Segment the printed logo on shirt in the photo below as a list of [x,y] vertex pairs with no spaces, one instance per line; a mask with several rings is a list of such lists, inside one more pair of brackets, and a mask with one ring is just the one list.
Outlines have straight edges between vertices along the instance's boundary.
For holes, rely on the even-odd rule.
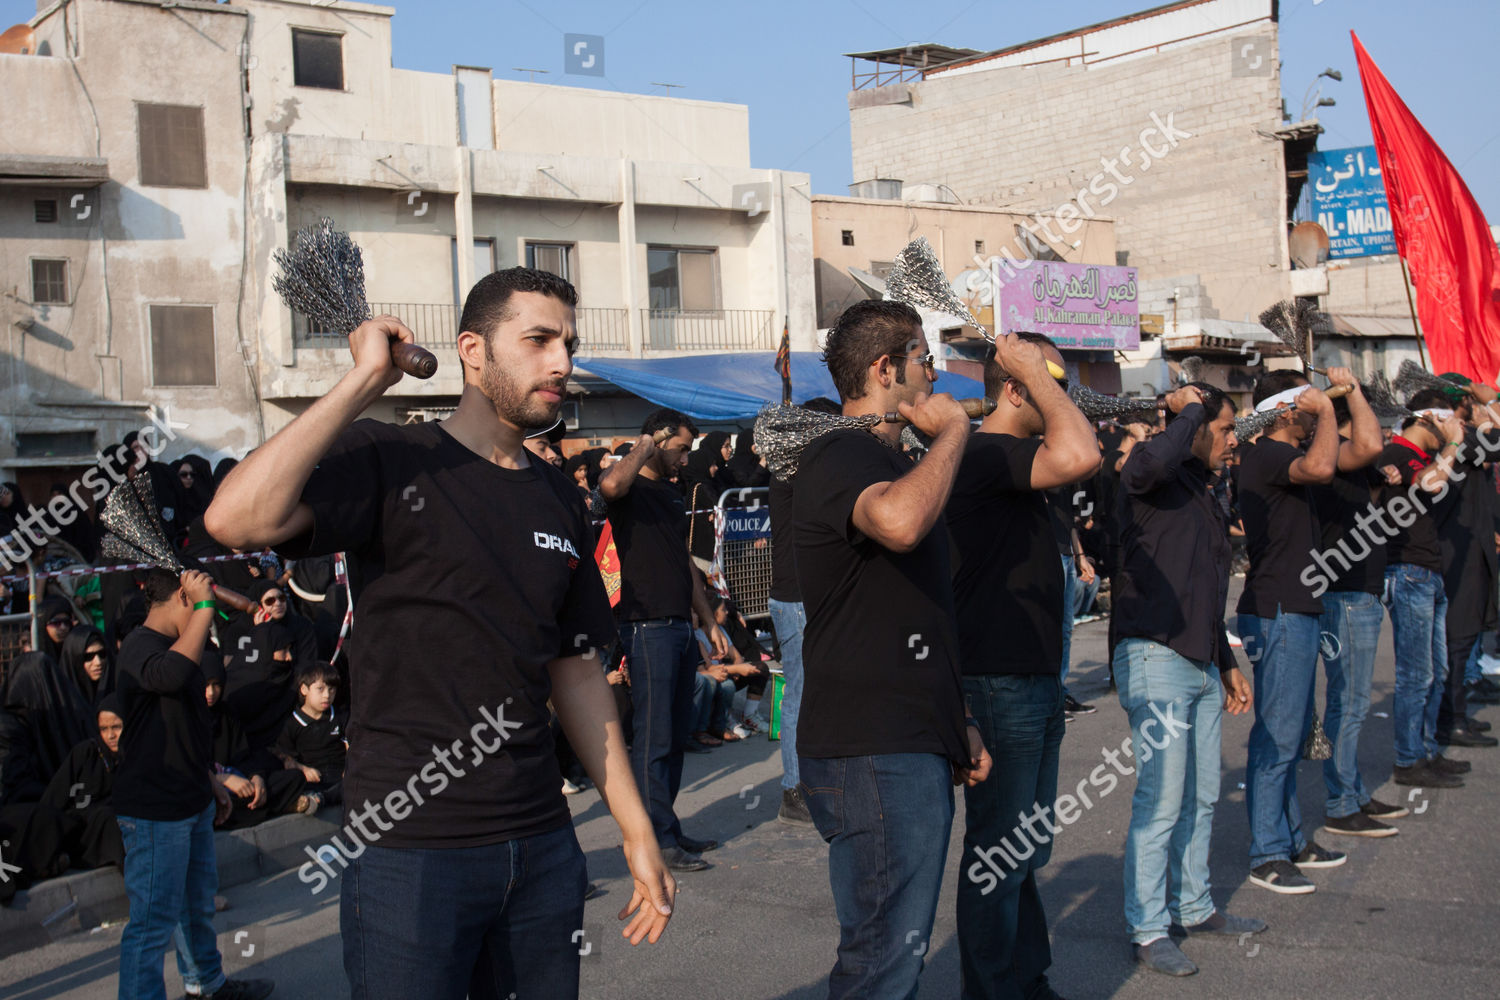
[[[580,556],[570,539],[538,531],[533,531],[533,538],[536,546],[545,550],[555,550],[569,555],[576,561]],[[577,565],[575,562],[569,565]]]

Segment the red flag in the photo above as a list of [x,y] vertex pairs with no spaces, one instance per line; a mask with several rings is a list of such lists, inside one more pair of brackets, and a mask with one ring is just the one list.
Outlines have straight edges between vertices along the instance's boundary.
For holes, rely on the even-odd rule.
[[783,388],[783,405],[790,405],[791,401],[790,356],[789,319],[784,322],[783,334],[775,358],[775,369],[781,376]]
[[1500,368],[1500,254],[1482,212],[1457,171],[1375,65],[1356,36],[1351,32],[1373,135],[1389,203],[1398,253],[1406,260],[1416,291],[1417,310],[1435,372],[1453,371],[1493,385]]

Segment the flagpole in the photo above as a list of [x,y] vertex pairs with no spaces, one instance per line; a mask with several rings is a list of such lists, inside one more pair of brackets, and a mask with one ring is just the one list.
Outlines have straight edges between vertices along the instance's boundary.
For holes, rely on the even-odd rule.
[[1405,259],[1398,254],[1403,273],[1403,283],[1408,301],[1409,310],[1413,323],[1421,363],[1424,368],[1430,368],[1425,351],[1424,340],[1414,306],[1410,278]]

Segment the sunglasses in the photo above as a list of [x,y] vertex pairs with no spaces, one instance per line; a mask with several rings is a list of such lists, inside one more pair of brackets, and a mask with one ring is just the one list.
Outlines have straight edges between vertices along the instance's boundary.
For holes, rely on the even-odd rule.
[[69,617],[55,617],[47,622],[47,625],[56,627],[69,626],[73,625],[73,620]]
[[86,652],[83,657],[84,662],[89,662],[95,660],[102,660],[106,657],[104,653],[101,649],[100,651],[90,652]]
[[261,606],[268,607],[278,604],[285,603],[285,598],[282,596],[276,595],[278,596],[270,596],[266,597],[261,600]]
[[935,357],[931,352],[917,356],[902,356],[902,360],[915,362],[930,372],[935,370]]
[[185,480],[190,480],[194,478],[194,473],[188,471],[184,471],[179,473],[179,478]]

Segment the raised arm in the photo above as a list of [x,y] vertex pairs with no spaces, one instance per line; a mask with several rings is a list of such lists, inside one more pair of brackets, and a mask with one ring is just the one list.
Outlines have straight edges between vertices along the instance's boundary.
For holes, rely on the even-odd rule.
[[299,498],[319,460],[326,454],[340,433],[402,376],[389,357],[392,339],[413,343],[413,333],[393,316],[380,316],[366,322],[348,336],[355,364],[328,393],[247,457],[223,481],[204,516],[204,527],[219,543],[235,549],[248,550],[275,545],[302,534],[312,528],[312,511]]
[[1350,385],[1347,401],[1351,419],[1351,434],[1349,440],[1341,442],[1338,450],[1337,467],[1339,471],[1347,472],[1366,467],[1378,456],[1383,448],[1382,434],[1378,420],[1363,393],[1359,383],[1348,368],[1337,367],[1329,370],[1328,375],[1333,385]]
[[1330,483],[1337,467],[1340,440],[1331,400],[1319,389],[1310,386],[1297,396],[1296,408],[1302,411],[1316,413],[1317,421],[1312,441],[1305,453],[1291,462],[1288,471],[1290,482],[1300,485]]
[[936,436],[925,457],[912,469],[897,480],[873,484],[865,489],[856,501],[852,515],[853,524],[861,533],[894,552],[909,552],[917,547],[943,514],[969,433],[969,418],[951,394],[941,394],[936,396],[919,396],[915,404],[900,403],[900,413],[921,431]]
[[1121,470],[1121,485],[1132,495],[1145,494],[1174,479],[1181,465],[1191,456],[1193,443],[1198,432],[1208,418],[1201,391],[1193,386],[1184,386],[1168,394],[1166,401],[1169,410],[1177,414],[1163,433],[1133,446]]
[[1102,461],[1094,428],[1047,369],[1047,359],[1040,346],[1013,336],[996,337],[996,360],[1003,370],[1019,380],[1042,417],[1044,429],[1043,443],[1033,459],[1030,486],[1036,490],[1048,489],[1076,482],[1094,473]]
[[606,470],[599,478],[599,491],[606,501],[616,500],[628,493],[641,469],[649,458],[654,454],[656,447],[652,435],[642,434],[635,444],[625,456]]

